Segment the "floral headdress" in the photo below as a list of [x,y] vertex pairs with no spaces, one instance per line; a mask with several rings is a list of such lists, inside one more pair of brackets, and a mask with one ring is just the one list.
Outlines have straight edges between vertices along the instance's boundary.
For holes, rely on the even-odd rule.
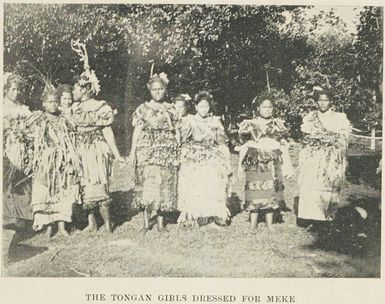
[[153,74],[150,78],[148,82],[148,84],[150,84],[157,81],[161,81],[166,87],[168,85],[169,81],[167,74],[163,73],[157,74]]
[[178,101],[182,101],[186,103],[190,102],[192,99],[190,95],[186,93],[182,94],[178,94],[173,100],[174,103]]
[[80,76],[79,84],[82,86],[89,84],[91,84],[91,90],[96,96],[100,91],[100,86],[99,81],[96,75],[94,70],[91,69],[89,65],[88,56],[85,44],[80,42],[79,38],[78,40],[74,41],[75,40],[71,40],[71,48],[79,55],[81,63],[83,61],[84,71]]
[[148,83],[147,81],[147,86],[150,90],[150,85],[155,82],[159,81],[161,82],[167,87],[169,80],[167,74],[163,72],[159,74],[153,73],[154,69],[154,62],[153,60],[149,61],[152,63],[150,73],[150,77]]

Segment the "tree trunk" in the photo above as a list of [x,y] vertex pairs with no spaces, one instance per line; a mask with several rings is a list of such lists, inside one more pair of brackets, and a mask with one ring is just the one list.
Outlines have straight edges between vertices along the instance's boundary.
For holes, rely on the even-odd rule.
[[125,98],[126,102],[123,126],[124,124],[126,142],[125,149],[127,155],[130,150],[133,131],[132,120],[132,116],[137,106],[134,99],[134,91],[135,81],[137,78],[137,71],[138,63],[134,56],[130,56],[127,68],[127,75],[125,91]]

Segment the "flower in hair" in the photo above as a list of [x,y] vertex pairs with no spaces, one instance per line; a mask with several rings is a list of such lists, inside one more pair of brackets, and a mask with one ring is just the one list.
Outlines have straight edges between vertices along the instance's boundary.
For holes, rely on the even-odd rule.
[[192,100],[192,99],[189,94],[181,94],[181,95],[184,99],[184,100],[188,101]]
[[156,78],[160,78],[164,84],[168,85],[169,81],[168,77],[166,76],[168,75],[163,72],[161,73],[158,75],[159,74],[154,74],[149,78],[151,79]]

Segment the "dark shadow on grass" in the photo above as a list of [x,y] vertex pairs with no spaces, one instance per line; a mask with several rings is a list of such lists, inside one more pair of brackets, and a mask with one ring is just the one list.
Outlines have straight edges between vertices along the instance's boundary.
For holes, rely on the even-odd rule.
[[114,224],[114,227],[119,226],[128,221],[129,221],[141,211],[132,207],[133,202],[133,190],[128,191],[118,191],[111,193],[111,197],[112,201],[111,206],[111,219]]
[[230,212],[232,218],[236,216],[237,214],[241,213],[243,209],[242,202],[238,195],[234,192],[232,192],[231,196],[228,200],[228,202],[227,206]]
[[43,252],[48,250],[48,248],[46,247],[39,247],[31,246],[23,244],[12,244],[9,250],[9,253],[10,263],[17,262],[31,258]]
[[354,184],[366,184],[374,187],[377,189],[381,189],[381,179],[380,175],[376,175],[376,170],[378,166],[381,156],[377,153],[366,155],[352,155],[348,157],[348,168],[346,174],[347,180]]
[[[350,205],[339,209],[333,222],[328,222],[306,221],[306,225],[302,225],[316,235],[316,241],[311,245],[306,249],[329,251],[356,257],[380,256],[381,253],[379,244],[381,243],[381,210],[378,209],[378,203],[371,198],[363,198],[357,199],[349,197]],[[362,217],[355,207],[361,207],[364,211]]]
[[[111,220],[113,224],[113,230],[117,227],[130,220],[140,212],[132,207],[133,197],[133,190],[127,191],[117,191],[110,193],[111,200],[110,211]],[[87,225],[87,218],[88,212],[83,209],[81,205],[74,205],[73,208],[72,225],[74,229],[83,230]],[[95,214],[97,222],[99,227],[103,225],[103,221],[98,210],[95,210]]]
[[177,224],[178,218],[180,214],[180,212],[178,211],[173,211],[171,212],[165,213],[165,225],[170,224]]

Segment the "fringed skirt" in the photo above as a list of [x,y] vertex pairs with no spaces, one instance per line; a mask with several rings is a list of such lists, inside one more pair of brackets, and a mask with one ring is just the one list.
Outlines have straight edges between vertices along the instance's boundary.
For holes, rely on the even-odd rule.
[[75,170],[71,163],[67,163],[63,162],[63,152],[56,148],[46,147],[42,152],[40,156],[40,160],[37,166],[38,170],[34,173],[32,183],[32,208],[34,215],[33,229],[40,230],[46,225],[59,221],[71,222],[72,210],[73,204],[79,202],[80,191],[79,186],[78,170]]
[[90,210],[102,205],[107,205],[110,203],[109,188],[109,180],[112,174],[112,155],[110,149],[103,136],[100,130],[89,132],[83,132],[77,139],[77,148],[82,168],[81,189],[83,208]]
[[283,191],[282,176],[282,167],[281,154],[280,150],[266,151],[254,148],[250,148],[243,163],[246,175],[245,194],[245,208],[250,211],[258,211],[264,209],[267,211],[271,211],[279,208],[279,201],[280,197],[278,194]]
[[145,209],[149,212],[156,211],[168,212],[176,209],[177,197],[177,183],[179,162],[178,155],[178,147],[175,135],[176,134],[169,130],[153,129],[144,129],[137,146],[136,153],[137,162],[135,168],[134,208]]
[[298,218],[323,221],[333,220],[335,216],[340,200],[340,192],[345,173],[346,165],[347,165],[345,152],[341,149],[333,147],[322,146],[318,147],[306,146],[300,151],[299,159],[300,173],[298,182],[300,189],[299,193]]
[[31,205],[31,179],[26,178],[26,175],[10,162],[8,158],[3,157],[3,220],[2,225],[5,226],[15,224],[17,219],[24,219],[31,220],[33,217]]
[[49,194],[49,189],[44,181],[39,178],[34,178],[32,185],[32,207],[34,214],[33,228],[36,230],[40,230],[46,225],[59,221],[71,222],[73,204],[78,202],[79,196],[79,186],[75,183],[70,184],[67,188],[60,189],[60,192],[53,196]]
[[212,217],[217,218],[224,222],[228,220],[230,215],[227,205],[228,171],[229,172],[227,157],[217,147],[208,147],[196,145],[192,145],[182,148],[181,166],[179,171],[178,192],[178,209],[181,213],[177,222],[181,224],[186,222],[196,220],[200,218],[207,218]]

